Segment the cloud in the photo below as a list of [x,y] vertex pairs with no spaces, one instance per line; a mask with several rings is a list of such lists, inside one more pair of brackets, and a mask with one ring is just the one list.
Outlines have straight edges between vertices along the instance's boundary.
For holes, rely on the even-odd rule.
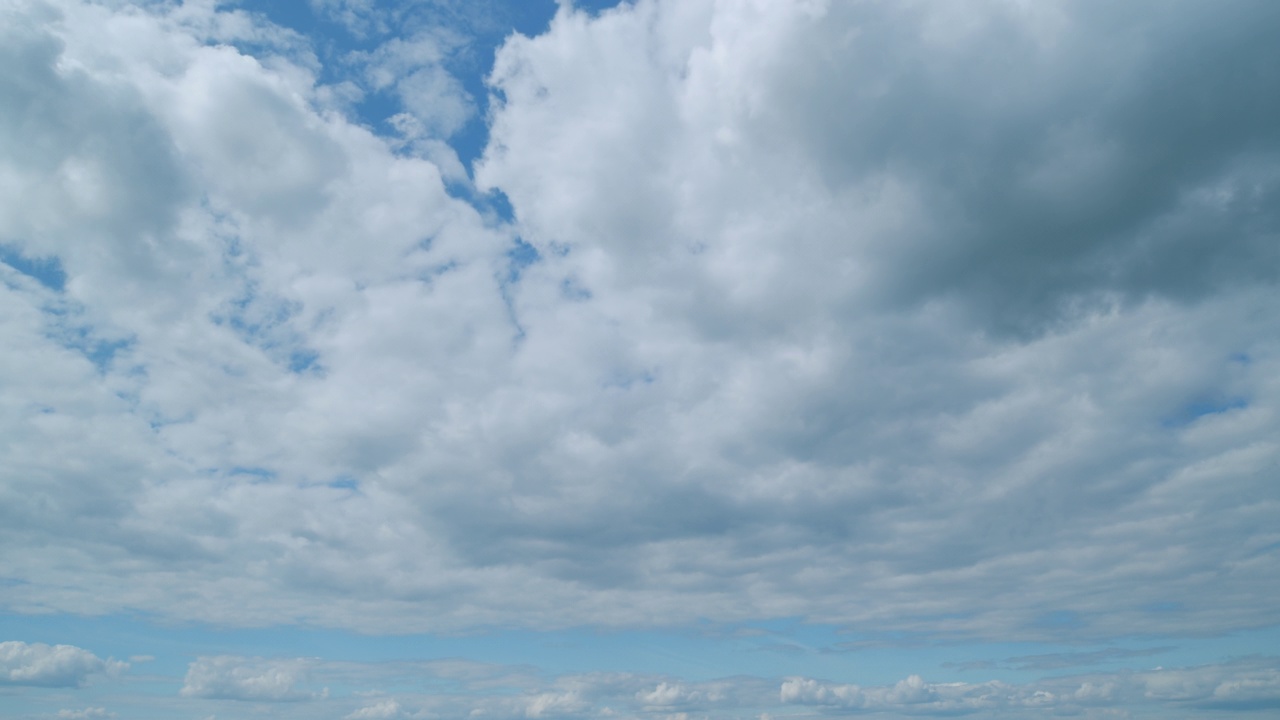
[[232,656],[200,657],[189,665],[181,692],[183,697],[230,700],[282,702],[309,700],[328,694],[309,691],[299,686],[308,684],[311,662],[304,660],[270,660]]
[[699,686],[690,687],[680,683],[659,682],[654,689],[636,692],[635,699],[648,709],[654,709],[690,706],[702,707],[727,701],[732,690],[732,683],[704,683]]
[[1001,683],[930,683],[915,675],[890,686],[864,688],[854,685],[829,683],[806,678],[791,678],[782,683],[779,696],[782,703],[837,708],[865,713],[896,712],[914,715],[992,714],[1027,709],[1079,715],[1091,708],[1109,709],[1162,708],[1164,712],[1194,711],[1198,708],[1248,711],[1275,707],[1280,700],[1280,685],[1273,659],[1254,658],[1217,665],[1135,672],[1129,671],[1044,679],[1021,685]]
[[0,641],[0,684],[9,685],[51,687],[82,687],[93,675],[118,673],[128,668],[129,664],[111,659],[104,660],[84,649],[69,645],[48,645],[41,643],[30,644],[19,641]]
[[80,710],[60,710],[57,715],[58,719],[75,720],[92,720],[100,718],[112,718],[117,717],[116,713],[107,711],[104,707],[91,707]]
[[[1238,2],[1231,13],[1179,5],[972,4],[635,2],[595,16],[564,5],[544,35],[509,37],[494,63],[490,144],[476,170],[477,187],[510,200],[512,223],[449,193],[444,159],[406,154],[344,112],[313,53],[257,16],[197,3],[138,6],[59,0],[0,8],[0,135],[25,139],[0,147],[0,371],[14,380],[0,427],[8,441],[0,490],[6,611],[131,612],[226,625],[293,623],[392,633],[503,627],[642,626],[796,617],[862,630],[1009,641],[1224,632],[1280,622],[1274,530],[1280,363],[1276,314],[1277,109],[1268,74],[1276,65],[1271,3]],[[307,698],[304,668],[206,657],[191,666],[189,696]],[[426,31],[368,55],[386,89],[438,65],[448,44]],[[907,680],[901,688],[824,690],[870,703],[962,704],[986,697]],[[457,87],[431,73],[413,90],[441,134],[459,123]],[[506,699],[515,714],[572,712],[587,695],[569,686]],[[673,678],[627,689],[628,702],[663,707],[694,700]],[[372,3],[329,3],[374,27]],[[62,270],[53,284],[32,275],[35,261]]]
[[394,700],[381,700],[376,703],[362,708],[346,716],[347,720],[377,720],[400,717],[401,713],[400,705]]
[[1139,657],[1157,655],[1175,649],[1171,647],[1159,647],[1131,650],[1116,648],[1109,648],[1096,651],[1046,654],[1011,658],[1005,661],[1017,670],[1049,670],[1061,668],[1093,665]]
[[[799,714],[900,717],[1024,717],[1036,713],[1066,716],[1105,717],[1124,712],[1137,716],[1200,717],[1206,712],[1237,712],[1245,716],[1275,707],[1280,682],[1276,658],[1252,657],[1214,665],[1143,670],[1130,669],[1034,679],[1023,682],[936,682],[914,673],[896,682],[855,684],[803,677],[781,679],[738,675],[702,681],[674,675],[619,673],[549,674],[527,672],[527,668],[471,663],[465,673],[442,662],[356,663],[316,659],[278,660],[222,658],[223,676],[231,666],[245,668],[230,685],[254,677],[254,689],[196,695],[183,691],[183,704],[196,697],[230,708],[238,701],[279,701],[282,694],[309,701],[304,704],[274,706],[280,717],[342,717],[348,720],[438,717],[485,717],[500,720],[543,717],[758,718],[762,713],[775,717]],[[364,693],[298,693],[299,686],[321,682],[340,688],[368,688]],[[398,687],[393,698],[377,688]],[[309,680],[296,680],[301,666]],[[291,674],[293,680],[264,679]],[[211,658],[203,658],[192,666],[210,664]]]

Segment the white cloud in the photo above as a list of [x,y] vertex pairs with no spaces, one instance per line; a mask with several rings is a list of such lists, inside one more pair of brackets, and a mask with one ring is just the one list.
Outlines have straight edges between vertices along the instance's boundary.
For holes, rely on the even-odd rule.
[[438,28],[407,39],[394,38],[379,46],[376,51],[356,56],[357,61],[365,66],[369,84],[376,91],[394,91],[411,115],[425,126],[426,131],[438,137],[446,137],[457,131],[475,111],[472,101],[457,79],[444,66],[445,59],[463,43],[465,39]]
[[779,696],[783,704],[841,708],[863,712],[896,712],[912,714],[1002,713],[1022,709],[1050,710],[1065,714],[1080,714],[1093,707],[1125,712],[1145,707],[1165,713],[1214,709],[1259,710],[1280,706],[1280,680],[1271,658],[1196,667],[1051,678],[1020,685],[996,682],[978,683],[929,683],[916,674],[891,686],[861,688],[855,685],[829,683],[806,678],[790,678],[782,683]]
[[636,700],[648,709],[670,708],[675,706],[688,705],[703,706],[709,704],[719,703],[728,699],[732,687],[731,683],[705,683],[698,686],[689,687],[681,683],[660,682],[653,689],[640,691],[635,694]]
[[115,674],[128,668],[128,663],[109,659],[105,660],[84,649],[69,645],[48,645],[41,643],[28,643],[17,641],[0,641],[0,685],[13,685],[55,687],[72,687],[84,685],[92,676],[100,674]]
[[58,718],[68,720],[92,720],[100,718],[113,718],[118,716],[117,713],[111,712],[102,707],[92,707],[79,710],[60,710],[57,715]]
[[528,699],[525,709],[525,715],[530,718],[555,717],[580,714],[587,709],[587,705],[577,692],[571,691],[567,692],[551,692],[538,694]]
[[328,694],[316,692],[303,688],[310,680],[309,673],[312,663],[306,660],[270,660],[230,656],[200,657],[189,665],[181,692],[184,697],[249,701],[268,701],[279,702],[309,700]]
[[399,704],[394,700],[389,699],[379,701],[373,704],[357,710],[346,716],[347,720],[377,720],[401,717],[401,709]]

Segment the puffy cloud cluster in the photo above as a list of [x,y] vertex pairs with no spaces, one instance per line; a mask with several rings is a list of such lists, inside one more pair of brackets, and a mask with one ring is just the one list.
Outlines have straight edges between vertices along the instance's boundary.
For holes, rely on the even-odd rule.
[[128,668],[128,663],[110,659],[104,660],[86,649],[68,645],[49,645],[41,643],[30,644],[19,641],[0,641],[0,685],[12,685],[54,687],[74,687],[84,685],[92,676],[102,674],[116,674]]
[[732,689],[732,683],[706,684],[700,687],[689,687],[681,683],[661,682],[651,690],[643,690],[636,693],[636,700],[647,709],[671,708],[688,705],[698,705],[719,703],[725,701]]
[[[795,616],[854,626],[1012,639],[1222,631],[1280,622],[1274,467],[1280,456],[1280,326],[1275,318],[1280,144],[1275,3],[980,3],[956,4],[645,0],[594,16],[563,6],[545,35],[510,38],[495,61],[491,143],[475,171],[477,187],[510,199],[511,223],[446,191],[458,168],[405,153],[344,114],[344,88],[325,82],[304,42],[253,15],[205,3],[132,5],[81,0],[18,0],[0,13],[0,364],[3,392],[0,536],[7,611],[101,612],[129,609],[227,624],[294,622],[398,632],[486,626],[645,625]],[[446,135],[468,112],[457,87],[434,74],[448,39],[422,35],[365,57],[372,81],[407,97]],[[294,698],[299,676],[205,659],[193,666],[188,695]],[[581,700],[570,687],[523,699],[527,713],[566,714]],[[628,690],[641,705],[678,707],[684,690],[672,685]],[[371,4],[319,3],[341,13]]]

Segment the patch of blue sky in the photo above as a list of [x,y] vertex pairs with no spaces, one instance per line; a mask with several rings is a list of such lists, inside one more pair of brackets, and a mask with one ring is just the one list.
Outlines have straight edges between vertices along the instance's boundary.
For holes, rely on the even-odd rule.
[[109,340],[95,336],[91,329],[86,327],[82,327],[72,330],[69,337],[65,334],[60,336],[66,347],[77,351],[90,361],[101,374],[111,370],[117,355],[121,352],[132,348],[135,343],[134,338]]
[[598,13],[623,5],[629,5],[634,3],[629,0],[573,0],[574,7],[594,13]]
[[508,270],[505,283],[515,283],[519,281],[524,270],[539,261],[541,256],[537,249],[520,238],[516,236],[513,246],[507,251],[506,256],[508,260]]
[[278,477],[278,473],[267,468],[254,466],[235,466],[230,469],[227,474],[232,477],[240,477],[248,479],[255,484],[269,482],[274,480]]
[[66,349],[82,356],[101,374],[120,369],[115,367],[118,356],[134,347],[136,343],[136,337],[117,334],[113,336],[110,332],[86,322],[84,306],[59,293],[54,299],[42,305],[45,320],[44,331],[45,337]]
[[67,276],[60,259],[55,256],[39,257],[29,256],[24,254],[14,246],[0,244],[0,262],[8,266],[19,273],[34,280],[44,287],[52,291],[60,293],[65,291]]
[[[476,112],[448,141],[468,169],[480,157],[488,140],[486,118],[488,91],[485,80],[492,68],[496,51],[512,31],[532,36],[545,30],[557,9],[554,0],[515,2],[478,3],[470,13],[448,12],[428,2],[412,8],[397,7],[393,10],[385,3],[374,3],[371,13],[384,13],[388,21],[381,28],[375,21],[352,28],[336,17],[316,10],[312,4],[290,0],[257,0],[243,4],[246,9],[263,14],[275,24],[295,31],[311,39],[314,51],[321,60],[319,81],[323,84],[336,84],[346,80],[358,80],[352,76],[360,71],[348,60],[354,53],[371,51],[391,37],[404,37],[418,30],[435,27],[446,29],[467,40],[462,48],[444,59],[443,66],[458,80],[475,105]],[[406,110],[392,89],[366,91],[354,108],[359,122],[382,134],[394,132],[388,119]],[[482,18],[485,11],[497,17]]]
[[[370,13],[383,13],[387,21],[380,26],[372,21],[355,28],[307,3],[288,0],[252,0],[241,4],[244,9],[264,15],[272,22],[310,39],[311,49],[320,60],[318,82],[323,85],[337,85],[349,81],[365,90],[352,108],[355,121],[386,137],[399,133],[390,120],[407,109],[393,88],[372,89],[360,76],[362,68],[351,60],[358,53],[368,53],[393,37],[402,38],[427,28],[442,28],[463,39],[462,47],[444,55],[441,65],[462,87],[475,110],[461,126],[444,140],[451,147],[470,176],[489,141],[490,92],[487,79],[492,70],[496,52],[512,33],[534,36],[545,31],[558,8],[556,0],[494,0],[474,4],[468,12],[446,11],[432,2],[406,8],[388,3],[373,3]],[[507,223],[515,218],[508,200],[499,192],[481,194],[468,187],[446,181],[449,191]],[[572,5],[595,15],[624,3],[619,0],[578,0]]]
[[302,374],[317,368],[318,370],[320,357],[319,353],[310,349],[303,348],[290,351],[288,366],[290,371],[296,374]]
[[515,339],[517,343],[523,339],[525,332],[517,314],[512,293],[512,287],[520,282],[523,272],[529,267],[541,261],[542,257],[536,248],[517,236],[514,240],[512,247],[506,252],[507,266],[505,275],[498,278],[503,300],[507,310],[508,316],[516,332]]
[[357,491],[360,489],[360,483],[357,478],[349,476],[341,476],[332,480],[326,484],[329,488]]
[[300,309],[300,305],[260,294],[250,282],[241,296],[228,303],[222,311],[214,314],[211,319],[215,324],[227,326],[246,344],[258,348],[275,362],[285,367],[294,374],[323,373],[324,369],[318,352],[306,345],[305,338],[294,329],[291,322]]
[[1230,397],[1203,398],[1187,403],[1178,412],[1163,419],[1160,423],[1167,428],[1180,428],[1191,424],[1204,417],[1226,413],[1235,410],[1243,409],[1248,407],[1247,398],[1232,396]]

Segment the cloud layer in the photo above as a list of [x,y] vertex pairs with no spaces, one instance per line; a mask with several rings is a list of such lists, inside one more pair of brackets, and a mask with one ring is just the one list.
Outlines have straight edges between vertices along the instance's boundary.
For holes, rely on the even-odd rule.
[[[307,42],[251,14],[193,2],[181,6],[26,0],[0,5],[0,373],[3,377],[0,598],[8,612],[139,612],[232,625],[301,622],[387,633],[504,626],[648,626],[792,616],[868,629],[1007,639],[1222,632],[1277,623],[1280,328],[1276,322],[1280,130],[1274,3],[1015,3],[639,2],[594,16],[564,6],[545,35],[509,38],[494,63],[490,142],[471,186],[436,146],[380,136],[348,116],[350,86],[324,80]],[[427,142],[458,130],[472,107],[439,61],[449,38],[424,35],[353,59],[353,79],[398,92]],[[209,659],[187,678],[190,696],[287,699],[293,675],[231,672]],[[539,696],[541,715],[571,713],[582,699],[570,688]],[[680,690],[654,686],[652,706]],[[513,219],[490,211],[507,197]]]

